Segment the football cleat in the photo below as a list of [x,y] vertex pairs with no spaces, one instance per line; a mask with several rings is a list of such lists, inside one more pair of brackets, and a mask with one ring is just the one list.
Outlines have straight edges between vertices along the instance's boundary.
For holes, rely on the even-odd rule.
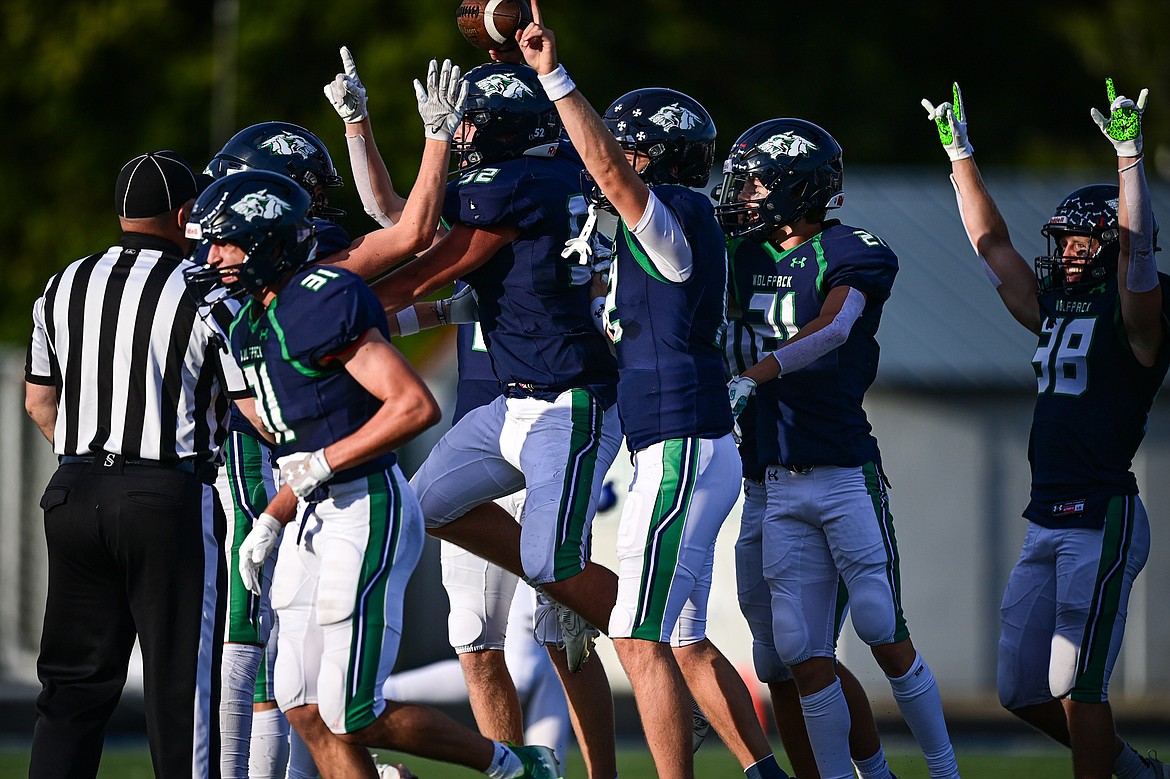
[[693,751],[696,753],[703,743],[710,729],[710,722],[706,716],[701,710],[696,702],[692,701],[692,741]]
[[595,638],[600,635],[600,631],[575,612],[559,603],[554,603],[554,608],[561,628],[567,659],[569,672],[577,673],[592,652]]
[[504,742],[521,761],[524,771],[521,779],[564,779],[559,768],[559,763],[553,750],[546,746],[535,745],[527,746],[519,746]]

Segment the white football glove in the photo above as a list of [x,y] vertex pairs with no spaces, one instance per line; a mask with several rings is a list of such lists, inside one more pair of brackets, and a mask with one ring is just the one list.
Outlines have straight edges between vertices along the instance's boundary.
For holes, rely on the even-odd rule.
[[335,79],[324,87],[325,95],[345,123],[358,123],[367,118],[367,92],[358,75],[355,62],[348,48],[344,46],[340,50],[344,72],[336,75]]
[[469,285],[459,290],[451,297],[436,302],[436,306],[442,307],[437,311],[441,324],[470,324],[478,321],[478,302],[474,292]]
[[744,410],[749,399],[755,392],[757,385],[755,381],[748,377],[740,376],[730,380],[728,384],[729,400],[733,415],[736,419]]
[[940,141],[952,162],[961,160],[973,156],[973,149],[967,137],[967,118],[962,100],[961,91],[958,84],[953,82],[953,104],[945,102],[936,107],[928,99],[923,99],[921,103],[928,113],[928,118],[936,123]]
[[561,253],[562,258],[568,259],[577,254],[577,264],[584,266],[592,264],[590,259],[594,251],[592,237],[597,221],[597,210],[595,204],[591,202],[588,205],[587,217],[578,235],[565,242],[565,247]]
[[1141,121],[1148,95],[1148,89],[1143,88],[1136,103],[1127,97],[1117,95],[1112,78],[1106,78],[1107,96],[1110,102],[1110,114],[1107,118],[1095,108],[1091,108],[1091,116],[1102,132],[1114,146],[1118,157],[1137,157],[1141,155],[1143,144],[1141,129]]
[[283,527],[275,517],[263,512],[240,545],[239,552],[239,572],[245,587],[255,595],[261,595],[261,573],[264,563],[279,541]]
[[455,131],[461,124],[468,86],[467,82],[462,80],[460,68],[448,59],[444,60],[440,71],[437,60],[431,59],[428,69],[426,89],[416,78],[413,83],[420,116],[423,121],[425,138],[450,142]]
[[296,495],[302,498],[307,496],[316,488],[330,479],[334,474],[324,455],[324,450],[320,449],[313,452],[306,452],[289,455],[281,458],[279,465],[282,477]]

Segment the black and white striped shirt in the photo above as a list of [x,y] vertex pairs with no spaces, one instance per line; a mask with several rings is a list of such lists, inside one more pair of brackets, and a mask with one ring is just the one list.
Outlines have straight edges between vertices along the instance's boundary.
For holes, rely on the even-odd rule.
[[183,269],[191,266],[176,245],[160,237],[125,232],[118,246],[74,262],[50,279],[42,296],[35,302],[25,377],[31,383],[56,386],[58,405],[53,448],[58,455],[82,455],[109,452],[132,458],[168,461],[196,457],[201,461],[216,461],[225,435],[229,398],[247,395],[246,385],[224,342],[236,305],[223,303],[200,310],[185,283]]

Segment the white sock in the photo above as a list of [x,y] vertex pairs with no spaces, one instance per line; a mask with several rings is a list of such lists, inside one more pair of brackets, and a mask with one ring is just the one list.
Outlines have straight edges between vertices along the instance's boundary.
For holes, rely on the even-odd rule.
[[483,772],[491,779],[513,779],[522,775],[523,771],[523,765],[517,755],[500,742],[494,742],[494,754],[488,769]]
[[289,723],[279,708],[254,712],[253,716],[251,746],[249,763],[250,779],[284,779],[289,755]]
[[468,688],[458,659],[451,658],[400,673],[392,674],[385,681],[383,687],[383,698],[387,700],[427,703],[441,703],[464,702],[468,700]]
[[252,724],[254,689],[263,652],[262,647],[246,644],[228,643],[223,646],[221,670],[221,687],[219,712],[221,736],[220,772],[223,779],[248,779],[249,750]]
[[861,779],[891,779],[891,775],[883,748],[879,746],[878,752],[870,758],[854,762]]
[[849,711],[839,680],[835,678],[833,683],[824,689],[808,696],[801,696],[800,701],[809,738],[822,779],[853,779],[855,775],[848,747],[848,741],[851,722]]
[[318,779],[318,770],[306,744],[296,732],[295,729],[290,728],[290,747],[287,779]]
[[889,679],[893,694],[904,719],[914,735],[925,758],[931,779],[959,779],[959,774],[956,760],[944,719],[938,687],[931,671],[918,654],[907,673],[903,677]]
[[1163,775],[1160,769],[1141,756],[1132,746],[1125,742],[1122,749],[1115,759],[1113,766],[1113,774],[1119,779],[1162,779]]

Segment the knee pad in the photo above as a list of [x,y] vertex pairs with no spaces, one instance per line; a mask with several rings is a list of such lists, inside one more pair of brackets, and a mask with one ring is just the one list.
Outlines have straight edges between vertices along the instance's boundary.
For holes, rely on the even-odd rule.
[[896,630],[895,612],[892,593],[884,574],[884,566],[874,566],[872,570],[857,578],[849,584],[849,608],[854,629],[860,639],[870,645],[891,643]]
[[448,617],[448,627],[449,643],[458,652],[478,651],[485,648],[484,635],[485,624],[481,616],[471,609],[452,607]]
[[1079,647],[1063,635],[1056,634],[1052,637],[1049,667],[1049,687],[1053,698],[1063,698],[1075,687],[1079,654]]
[[775,599],[773,603],[773,638],[776,655],[786,664],[799,662],[811,656],[811,651],[808,629],[803,615],[797,605],[783,599]]
[[783,663],[773,647],[757,641],[753,643],[753,664],[756,675],[760,682],[767,684],[779,683],[792,679],[792,675],[787,666]]

